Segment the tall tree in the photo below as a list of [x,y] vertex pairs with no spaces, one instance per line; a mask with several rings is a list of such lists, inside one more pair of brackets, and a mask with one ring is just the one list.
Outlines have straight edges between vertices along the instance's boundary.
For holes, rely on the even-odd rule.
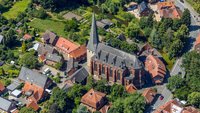
[[200,108],[200,92],[194,92],[188,95],[188,99],[189,103],[199,108]]
[[135,94],[130,95],[125,98],[120,98],[116,100],[113,104],[113,105],[108,112],[109,113],[143,113],[145,106],[145,102],[144,97],[139,94],[135,93]]
[[[35,52],[33,51],[29,52],[28,52],[22,55],[22,57],[21,57],[19,62],[21,65],[32,69],[32,68],[36,68],[38,65],[38,61],[36,55],[35,57]],[[31,57],[31,61],[30,59]]]
[[182,24],[184,24],[188,26],[189,27],[191,23],[191,15],[189,10],[187,9],[185,9],[182,15],[181,20]]
[[176,90],[176,89],[180,88],[185,85],[185,82],[183,78],[182,79],[182,75],[175,75],[177,76],[173,76],[168,79],[168,81],[167,88],[171,90],[172,91]]
[[183,45],[183,44],[180,39],[178,39],[174,41],[171,45],[169,49],[169,53],[168,53],[170,58],[172,58],[180,56],[180,55],[182,52],[184,46]]
[[25,53],[26,51],[26,44],[24,40],[22,43],[22,45],[21,49],[22,53]]

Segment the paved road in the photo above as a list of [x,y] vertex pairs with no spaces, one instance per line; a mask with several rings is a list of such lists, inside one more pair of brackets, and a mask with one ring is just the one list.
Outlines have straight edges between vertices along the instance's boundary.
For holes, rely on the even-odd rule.
[[[183,12],[184,8],[190,9],[189,10],[191,14],[191,19],[190,34],[190,38],[188,46],[185,48],[185,52],[190,51],[193,49],[194,43],[196,38],[200,32],[199,33],[200,26],[200,22],[197,21],[197,17],[198,17],[199,14],[186,2],[183,3],[178,0],[175,1],[176,6],[178,6]],[[179,58],[176,62],[171,72],[171,76],[176,75],[180,72],[183,74],[186,73],[183,71],[185,70],[181,68],[182,60],[182,58]],[[200,19],[200,18],[198,18],[199,21]]]
[[[183,12],[184,8],[190,9],[189,10],[191,14],[191,19],[190,34],[190,38],[189,43],[185,49],[185,52],[190,51],[192,50],[194,45],[195,39],[200,32],[199,33],[200,26],[200,22],[197,21],[197,18],[199,14],[186,2],[182,3],[181,4],[180,0],[175,0],[176,7],[177,5]],[[157,99],[153,104],[146,112],[146,113],[150,113],[154,111],[153,110],[158,108],[160,106],[172,99],[173,96],[171,92],[166,88],[166,84],[165,84],[162,86],[163,88],[161,95],[165,96],[164,97],[163,101],[162,99],[161,101],[157,96]],[[173,67],[173,68],[170,73],[171,76],[177,75],[179,73],[185,74],[184,70],[185,69],[181,68],[182,60],[182,58],[178,58],[180,59],[177,59]],[[200,18],[198,18],[199,19],[200,21]]]

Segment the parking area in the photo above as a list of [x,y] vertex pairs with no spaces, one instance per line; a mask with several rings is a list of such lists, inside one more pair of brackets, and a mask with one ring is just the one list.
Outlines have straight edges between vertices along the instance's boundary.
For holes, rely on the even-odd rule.
[[50,66],[46,65],[44,65],[40,70],[41,74],[42,73],[46,70],[48,69],[46,68],[48,68],[52,76],[53,74],[54,76],[58,74],[59,72],[60,76],[64,76],[64,72],[56,69]]

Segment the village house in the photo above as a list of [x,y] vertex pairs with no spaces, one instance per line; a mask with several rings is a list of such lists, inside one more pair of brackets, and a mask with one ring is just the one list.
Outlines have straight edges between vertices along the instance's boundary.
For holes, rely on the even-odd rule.
[[158,50],[152,47],[149,43],[146,43],[140,47],[140,52],[137,54],[141,57],[139,59],[143,61],[145,60],[148,55],[152,55],[157,57],[162,60],[163,60],[162,56],[158,51]]
[[175,18],[180,19],[181,17],[181,13],[180,9],[178,9],[175,5],[173,1],[168,1],[164,2],[160,2],[157,4],[158,10],[159,13],[161,18],[168,18],[177,19]]
[[127,9],[127,11],[131,11],[137,9],[138,8],[138,4],[135,2],[130,2],[129,4],[125,6]]
[[46,55],[47,53],[51,54],[58,53],[56,50],[55,48],[54,50],[54,47],[50,45],[41,43],[40,42],[36,50],[37,51],[39,56],[42,55]]
[[96,22],[94,14],[93,15],[92,24],[91,28],[90,39],[87,46],[87,64],[89,68],[90,73],[93,75],[95,79],[100,79],[105,78],[111,83],[118,83],[124,85],[128,85],[132,83],[137,87],[141,87],[143,84],[142,80],[143,74],[143,66],[141,62],[138,59],[136,55],[133,55],[120,50],[114,48],[103,43],[100,43],[99,40],[97,30]]
[[65,60],[67,60],[71,58],[72,58],[77,61],[80,61],[86,59],[86,47],[84,45],[80,46],[62,37],[60,37],[57,42],[55,46],[56,46],[58,51],[61,53],[63,53],[63,58],[64,56]]
[[125,87],[126,91],[126,92],[130,93],[134,93],[138,90],[137,89],[133,84],[130,84]]
[[47,30],[42,37],[42,41],[47,44],[49,44],[55,46],[56,43],[58,39],[58,36],[54,33],[48,30]]
[[72,12],[69,12],[67,13],[64,15],[63,14],[63,18],[67,19],[65,20],[70,20],[74,18],[75,19],[78,21],[82,20],[84,18]]
[[157,94],[155,90],[151,88],[147,88],[143,91],[142,96],[145,98],[146,104],[151,104],[153,101],[156,95]]
[[46,97],[47,93],[45,90],[49,88],[49,87],[52,83],[52,79],[51,81],[46,75],[43,75],[35,71],[33,71],[25,67],[22,67],[18,78],[19,80],[25,83],[23,88],[22,89],[22,94],[24,94],[25,95],[27,100],[28,100],[27,107],[29,107],[33,108],[36,112],[39,108],[38,104],[37,106],[37,102],[38,102]]
[[39,44],[36,50],[37,50],[38,53],[38,57],[39,61],[43,62],[48,65],[53,66],[54,66],[58,63],[60,63],[64,60],[63,59],[62,57],[58,55],[58,53],[54,47],[50,45],[41,43],[39,43]]
[[160,0],[149,0],[147,1],[151,4],[153,4],[159,1]]
[[151,12],[151,11],[146,2],[144,1],[138,5],[139,16],[141,17],[142,16],[148,16]]
[[83,85],[86,85],[87,79],[87,78],[89,75],[89,74],[85,68],[83,67],[79,69],[66,79],[68,80],[66,81],[69,81],[74,84],[75,83]]
[[114,24],[113,23],[111,20],[107,19],[101,19],[103,20],[96,21],[97,28],[98,27],[106,30],[107,29]]
[[9,100],[2,97],[0,97],[0,113],[18,113],[18,111],[15,103]]
[[164,63],[157,57],[152,55],[148,55],[145,62],[145,68],[146,70],[150,75],[154,84],[162,84],[166,75],[166,68]]
[[200,35],[197,36],[199,37],[197,37],[194,45],[194,49],[199,53],[200,53]]
[[183,106],[179,101],[174,99],[175,100],[171,100],[166,103],[158,108],[159,109],[156,109],[154,113],[200,113],[197,109],[191,106],[185,107],[183,107]]
[[78,46],[80,47],[70,53],[69,56],[71,58],[72,58],[76,61],[80,62],[81,61],[85,61],[86,60],[87,52],[86,51],[87,49],[85,45],[80,45],[82,46]]
[[32,40],[32,36],[30,34],[26,34],[23,36],[23,40]]
[[[95,89],[90,89],[83,97],[82,95],[81,101],[81,105],[82,105],[86,106],[89,111],[91,112],[100,111],[102,113],[107,113],[104,111],[108,111],[109,108],[108,101],[106,98],[106,94],[105,94],[101,92],[93,90]],[[104,109],[106,108],[107,110]]]
[[56,64],[60,64],[58,63],[63,64],[63,58],[60,56],[56,54],[52,54],[48,53],[47,54],[45,58],[45,62],[44,60],[45,64],[52,66],[56,66]]
[[78,62],[77,62],[73,60],[75,59],[71,58],[68,60],[67,60],[66,64],[67,62],[66,72],[66,76],[71,76],[78,68]]

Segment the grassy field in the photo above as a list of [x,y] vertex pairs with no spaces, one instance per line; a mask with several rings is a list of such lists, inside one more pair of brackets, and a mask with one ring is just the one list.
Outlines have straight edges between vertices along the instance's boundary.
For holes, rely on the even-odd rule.
[[7,12],[3,13],[3,16],[8,19],[15,19],[17,17],[20,12],[24,12],[26,9],[28,5],[31,1],[32,0],[21,0],[23,1],[19,1],[15,3],[11,9]]
[[38,18],[35,19],[29,23],[30,26],[34,28],[36,28],[44,32],[45,30],[49,30],[54,32],[58,34],[57,35],[65,37],[67,37],[66,33],[64,31],[65,23],[60,21],[57,21],[49,19],[41,20],[43,19],[36,19]]

